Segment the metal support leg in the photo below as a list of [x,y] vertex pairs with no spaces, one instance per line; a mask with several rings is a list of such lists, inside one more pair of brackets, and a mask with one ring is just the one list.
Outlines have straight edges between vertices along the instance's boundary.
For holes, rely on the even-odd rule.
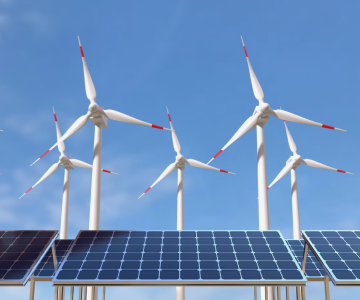
[[95,286],[93,286],[92,288],[91,286],[92,293],[91,297],[93,298],[90,300],[98,300],[96,299],[95,298]]
[[105,294],[106,288],[107,287],[103,286],[103,300],[105,300]]
[[302,272],[305,272],[305,268],[307,256],[308,249],[308,245],[306,242],[305,245],[303,255],[302,270]]
[[254,290],[254,299],[257,300],[257,288],[255,285]]
[[281,300],[281,288],[279,285],[277,288],[277,299],[280,300]]
[[274,286],[273,285],[272,290],[273,300],[277,299],[276,298],[276,290]]
[[74,300],[74,288],[72,285],[70,293],[70,300]]
[[303,287],[301,287],[302,300],[306,300],[305,289],[304,285]]
[[59,287],[55,287],[54,300],[57,300],[58,288]]
[[268,296],[269,290],[266,286],[265,288],[265,300],[269,300],[269,294]]
[[63,287],[59,287],[58,292],[59,290],[59,300],[62,300],[63,298]]
[[35,292],[35,278],[32,276],[30,280],[30,294],[29,298],[30,300],[34,300]]
[[286,290],[286,300],[290,300],[289,288],[287,285]]
[[324,280],[325,288],[325,298],[326,300],[330,300],[329,282],[329,278],[327,274],[325,274],[325,282]]
[[82,288],[83,287],[79,286],[79,296],[78,300],[82,300]]
[[297,286],[296,287],[296,300],[301,300],[301,287]]

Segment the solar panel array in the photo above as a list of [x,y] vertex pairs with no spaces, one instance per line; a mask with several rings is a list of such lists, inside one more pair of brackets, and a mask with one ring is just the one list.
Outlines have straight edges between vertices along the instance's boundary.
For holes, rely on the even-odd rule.
[[100,285],[105,284],[109,285],[136,284],[142,285],[151,284],[169,285],[184,284],[188,285],[215,284],[227,284],[231,285],[275,283],[281,285],[304,285],[306,280],[281,234],[277,231],[80,231],[63,263],[60,267],[53,280],[55,285]]
[[[325,273],[323,268],[311,250],[309,249],[307,254],[307,258],[305,268],[305,275],[308,280],[315,281],[320,280],[324,280]],[[300,267],[302,269],[303,255],[305,240],[289,239],[285,241],[287,242],[289,247],[296,259]]]
[[[41,261],[34,273],[34,277],[39,280],[47,278],[52,278],[55,274],[55,272],[53,258],[51,249],[49,249]],[[56,240],[55,243],[55,249],[58,267],[61,264],[67,253],[71,247],[74,240],[70,239],[65,239],[63,240]]]
[[0,231],[0,285],[25,285],[27,281],[45,253],[48,250],[58,234],[58,231],[53,230],[43,231],[36,231],[25,230],[21,231]]
[[326,270],[329,276],[335,285],[360,285],[360,231],[303,231],[303,237]]

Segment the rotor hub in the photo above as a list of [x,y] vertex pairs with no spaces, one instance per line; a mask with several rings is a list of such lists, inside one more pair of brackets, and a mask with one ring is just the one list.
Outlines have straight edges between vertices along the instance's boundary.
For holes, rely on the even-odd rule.
[[183,170],[185,167],[186,160],[184,156],[180,155],[177,155],[176,158],[175,164],[176,163],[175,167],[178,169],[179,169]]

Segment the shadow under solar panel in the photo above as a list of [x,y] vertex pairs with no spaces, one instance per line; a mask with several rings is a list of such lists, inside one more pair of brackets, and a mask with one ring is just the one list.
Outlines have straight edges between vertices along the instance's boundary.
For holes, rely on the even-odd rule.
[[174,285],[260,285],[305,285],[306,279],[290,250],[287,244],[278,231],[80,231],[53,280],[54,286],[69,285]]
[[25,285],[45,254],[50,248],[58,234],[58,230],[48,230],[44,231],[32,230],[20,230],[18,231],[0,231],[0,285]]
[[334,285],[355,285],[360,286],[360,231],[303,231],[302,234],[305,241],[308,245],[310,250],[313,252],[332,281]]

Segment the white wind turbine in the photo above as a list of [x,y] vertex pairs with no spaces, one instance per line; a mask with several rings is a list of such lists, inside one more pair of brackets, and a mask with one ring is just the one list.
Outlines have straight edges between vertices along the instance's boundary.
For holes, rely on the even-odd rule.
[[267,187],[265,150],[264,127],[271,114],[272,115],[279,119],[297,123],[316,126],[335,130],[346,131],[337,128],[312,121],[283,110],[272,110],[269,104],[264,102],[264,94],[251,65],[243,40],[242,40],[250,74],[251,83],[255,97],[259,101],[259,105],[255,109],[253,115],[248,118],[229,141],[209,162],[209,163],[228,147],[248,131],[253,128],[256,128],[257,134],[257,150],[258,172],[258,188],[259,210],[259,230],[269,230],[270,228],[269,219],[268,202]]
[[[70,170],[74,170],[75,167],[79,167],[83,168],[92,169],[91,165],[76,159],[73,159],[65,154],[65,146],[63,141],[58,143],[58,149],[60,153],[59,161],[51,166],[40,179],[40,180],[27,191],[19,198],[21,198],[25,195],[41,182],[51,175],[58,169],[60,165],[64,167],[65,171],[64,176],[63,196],[62,207],[60,233],[60,239],[67,239],[68,217],[69,189]],[[54,117],[56,126],[57,142],[62,138],[58,123],[56,113],[53,107]],[[102,169],[100,170],[107,173],[118,174],[107,170]]]
[[289,131],[285,121],[284,121],[287,137],[290,149],[292,151],[293,155],[287,160],[286,165],[280,172],[277,176],[269,186],[268,189],[272,187],[274,184],[291,171],[292,200],[293,227],[293,231],[294,239],[301,239],[300,222],[299,210],[298,197],[297,180],[296,175],[296,168],[302,163],[308,166],[323,169],[330,170],[342,173],[353,174],[348,172],[330,167],[310,159],[303,159],[297,152],[297,148],[293,139]]
[[[224,170],[213,167],[196,160],[190,159],[186,159],[181,153],[181,147],[178,139],[173,127],[170,115],[167,109],[170,124],[172,132],[172,139],[175,152],[177,153],[175,162],[169,165],[156,181],[139,197],[139,199],[159,182],[167,176],[176,169],[178,170],[177,208],[177,230],[184,230],[183,200],[183,171],[185,167],[185,163],[189,164],[190,166],[212,170],[218,171],[226,173],[235,174]],[[181,300],[185,299],[185,287],[176,287],[176,299]]]

